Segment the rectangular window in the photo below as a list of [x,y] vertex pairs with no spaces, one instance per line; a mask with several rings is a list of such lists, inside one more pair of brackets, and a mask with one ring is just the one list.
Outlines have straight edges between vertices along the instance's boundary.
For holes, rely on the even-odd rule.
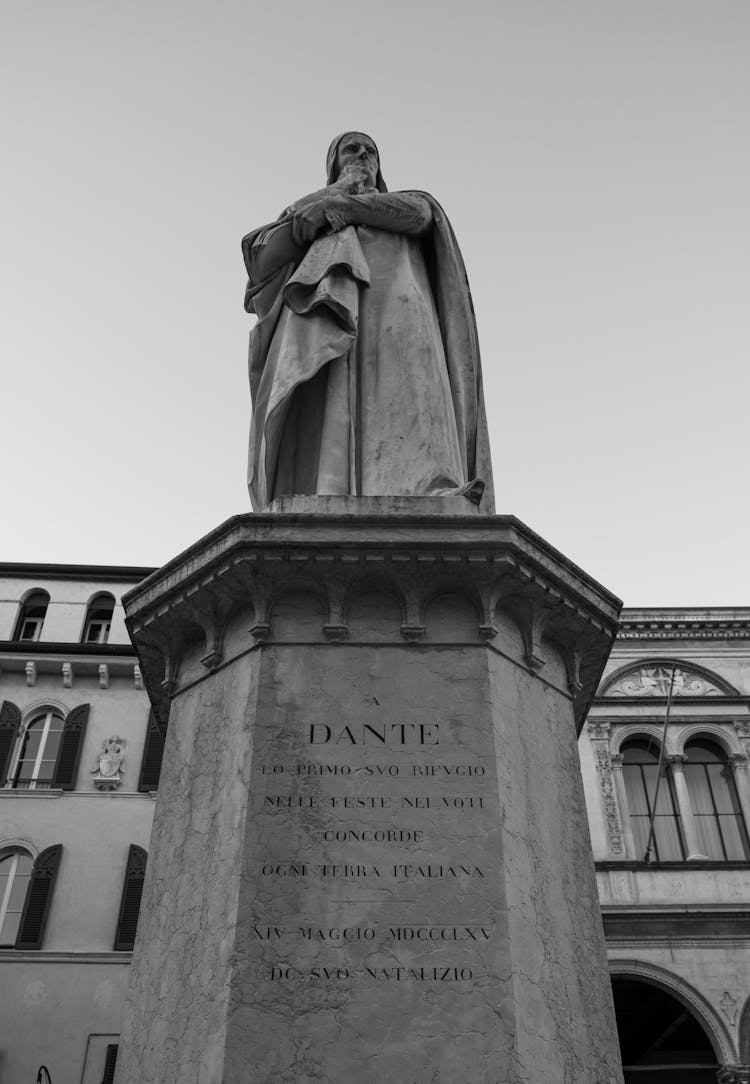
[[89,623],[86,632],[85,642],[92,643],[103,644],[107,642],[110,629],[110,622],[107,620],[98,620],[92,619]]
[[43,618],[27,618],[23,621],[18,639],[21,641],[28,641],[35,642],[39,640],[43,622]]
[[685,771],[700,848],[703,854],[715,860],[745,860],[748,855],[742,813],[729,766],[721,762],[686,763]]
[[[622,767],[637,857],[644,858],[648,843],[652,804],[657,782],[657,765],[648,763],[627,763]],[[670,775],[663,766],[654,820],[653,855],[657,861],[681,861],[685,857]]]

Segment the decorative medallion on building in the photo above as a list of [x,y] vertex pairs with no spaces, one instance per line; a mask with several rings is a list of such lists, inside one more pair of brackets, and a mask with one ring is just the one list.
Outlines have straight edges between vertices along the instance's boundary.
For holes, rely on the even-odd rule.
[[92,771],[94,787],[103,791],[115,790],[120,784],[125,771],[125,761],[127,745],[127,741],[117,736],[112,736],[103,742],[102,749],[97,758],[98,762],[97,767]]
[[[640,697],[655,697],[664,698],[668,696],[672,674],[672,666],[667,664],[645,665],[622,676],[605,689],[604,695],[611,696]],[[673,696],[687,696],[691,697],[724,695],[723,691],[698,672],[682,667],[677,667],[674,672]]]

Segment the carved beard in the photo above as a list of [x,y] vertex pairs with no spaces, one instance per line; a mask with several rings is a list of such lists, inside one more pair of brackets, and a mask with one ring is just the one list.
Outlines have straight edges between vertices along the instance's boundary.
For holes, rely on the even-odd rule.
[[[358,182],[352,194],[362,194],[368,192],[374,192],[378,190],[374,180],[368,180]],[[338,178],[346,171],[347,167],[338,172]],[[357,163],[352,163],[351,168],[356,167]]]

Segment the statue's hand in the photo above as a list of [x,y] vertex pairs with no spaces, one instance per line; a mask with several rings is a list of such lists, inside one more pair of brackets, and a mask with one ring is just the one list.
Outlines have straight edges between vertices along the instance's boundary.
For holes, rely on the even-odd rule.
[[344,166],[337,180],[329,188],[347,194],[359,194],[367,190],[373,190],[370,174],[361,164],[355,162]]
[[325,227],[327,223],[323,201],[317,201],[314,203],[304,206],[294,213],[292,220],[292,236],[295,243],[300,247],[310,243]]

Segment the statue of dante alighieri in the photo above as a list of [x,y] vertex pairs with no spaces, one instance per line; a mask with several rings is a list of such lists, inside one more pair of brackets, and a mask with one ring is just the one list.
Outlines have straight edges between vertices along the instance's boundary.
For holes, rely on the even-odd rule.
[[476,324],[463,260],[446,214],[432,196],[422,191],[387,192],[375,141],[361,132],[347,132],[333,141],[327,155],[327,186],[298,199],[274,222],[251,231],[241,245],[249,278],[245,308],[259,317],[250,337],[249,370],[253,405],[249,455],[249,488],[254,509],[263,511],[275,497],[287,495],[410,496],[464,496],[487,513],[495,511]]

